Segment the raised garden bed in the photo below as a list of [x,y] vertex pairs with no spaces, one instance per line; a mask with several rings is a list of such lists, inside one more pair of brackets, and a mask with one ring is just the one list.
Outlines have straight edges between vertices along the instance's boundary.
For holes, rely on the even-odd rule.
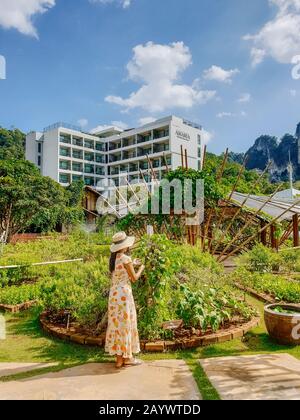
[[37,301],[33,300],[35,301],[30,301],[23,303],[15,305],[12,305],[0,304],[0,310],[7,312],[13,313],[17,313],[23,311],[24,311],[34,306],[37,302]]
[[258,300],[264,303],[267,303],[272,304],[276,302],[276,299],[270,295],[264,293],[260,293],[253,289],[249,287],[244,286],[238,283],[235,283],[235,286],[239,289],[247,293]]
[[[141,340],[141,350],[147,352],[161,352],[180,349],[195,348],[223,342],[230,341],[234,339],[243,337],[248,332],[259,324],[260,318],[255,317],[250,321],[243,324],[230,325],[227,329],[220,330],[215,333],[210,333],[200,336],[195,334],[188,337],[184,337],[173,340],[161,340],[157,341],[145,340]],[[55,325],[50,321],[48,312],[43,312],[40,317],[41,326],[45,332],[57,338],[84,345],[104,347],[105,341],[105,334],[96,337],[83,332],[82,328],[74,326],[71,324],[69,328],[60,324]]]

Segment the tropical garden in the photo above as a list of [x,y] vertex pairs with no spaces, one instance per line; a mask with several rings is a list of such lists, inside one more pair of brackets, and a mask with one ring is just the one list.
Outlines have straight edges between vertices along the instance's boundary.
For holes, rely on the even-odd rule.
[[[4,312],[7,328],[7,339],[0,342],[0,361],[56,361],[60,364],[47,370],[56,370],[86,362],[110,360],[101,347],[84,346],[54,337],[40,326],[40,314],[46,314],[48,321],[54,328],[99,339],[105,335],[107,306],[110,282],[108,266],[110,235],[105,232],[105,218],[98,223],[98,232],[86,233],[82,204],[83,184],[77,183],[65,189],[50,179],[41,176],[37,169],[24,159],[24,136],[17,130],[0,129],[0,236],[4,238],[0,253],[0,305],[3,309],[29,303],[27,310],[16,313]],[[176,342],[173,348],[165,346],[162,354],[143,353],[144,360],[156,358],[178,358],[186,360],[205,399],[219,399],[218,395],[197,362],[198,358],[231,355],[286,351],[300,359],[300,348],[276,344],[268,335],[263,320],[263,304],[257,297],[262,294],[277,302],[300,303],[300,250],[289,250],[289,242],[278,252],[260,244],[254,239],[234,260],[234,270],[229,272],[208,250],[210,242],[219,241],[208,236],[194,246],[187,243],[181,217],[161,215],[143,217],[130,214],[115,224],[114,229],[136,234],[138,239],[132,254],[142,260],[146,268],[141,280],[133,286],[138,315],[138,325],[141,338],[144,342]],[[219,217],[218,203],[229,194],[241,171],[241,164],[229,161],[225,164],[223,177],[219,178],[219,168],[225,158],[208,154],[204,171],[178,169],[167,174],[168,179],[204,179],[206,206]],[[264,176],[245,170],[239,180],[238,191],[246,193],[270,194],[277,188]],[[44,234],[46,238],[27,243],[11,243],[14,234],[29,231]],[[259,325],[242,337],[234,335],[234,331],[258,317],[262,318]],[[221,251],[228,244],[243,221],[238,218],[221,242]],[[155,234],[151,236],[145,235],[145,228],[149,223],[154,226]],[[62,224],[67,227],[67,234],[62,235],[54,231]],[[219,332],[231,336],[231,341],[216,338]],[[213,337],[206,347],[201,345],[204,337]],[[251,236],[256,227],[251,225],[245,234]],[[0,381],[10,381],[14,377],[4,377]]]

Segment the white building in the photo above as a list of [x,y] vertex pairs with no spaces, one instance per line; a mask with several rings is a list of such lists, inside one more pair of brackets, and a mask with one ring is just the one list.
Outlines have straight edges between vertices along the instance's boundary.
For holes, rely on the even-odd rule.
[[174,116],[170,116],[138,128],[124,131],[115,127],[110,127],[102,131],[92,134],[85,133],[76,128],[66,124],[58,123],[45,129],[41,132],[30,132],[26,138],[26,158],[38,166],[43,176],[48,176],[65,186],[76,180],[83,179],[86,185],[95,187],[100,180],[107,177],[113,179],[117,186],[121,174],[127,173],[129,182],[135,180],[140,181],[140,173],[142,172],[147,182],[151,181],[151,174],[146,155],[150,156],[157,179],[161,180],[166,171],[166,161],[170,169],[177,169],[181,164],[181,146],[187,150],[189,168],[196,169],[201,169],[202,155],[202,145],[201,138],[202,128],[198,125]]

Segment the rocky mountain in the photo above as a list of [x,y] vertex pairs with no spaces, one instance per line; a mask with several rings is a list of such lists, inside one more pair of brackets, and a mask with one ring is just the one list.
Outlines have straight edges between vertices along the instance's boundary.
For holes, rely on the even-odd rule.
[[[300,180],[300,162],[299,158],[300,134],[300,122],[297,127],[295,135],[285,134],[280,140],[276,137],[267,135],[263,135],[257,138],[253,146],[246,152],[247,157],[247,169],[251,169],[264,170],[269,160],[271,161],[270,171],[270,178],[272,182],[287,181],[289,177],[287,168],[289,163],[290,158],[294,169],[294,176],[295,180]],[[243,154],[230,153],[230,159],[240,163],[243,159]]]

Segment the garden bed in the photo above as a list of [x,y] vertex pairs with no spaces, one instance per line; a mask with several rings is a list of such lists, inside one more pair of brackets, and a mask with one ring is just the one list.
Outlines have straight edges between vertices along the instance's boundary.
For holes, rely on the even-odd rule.
[[30,301],[23,303],[14,305],[0,304],[0,311],[3,311],[12,313],[16,313],[27,310],[37,304],[37,301],[33,300],[35,301]]
[[[190,337],[185,337],[172,340],[158,340],[154,341],[150,340],[141,340],[141,350],[147,352],[161,352],[180,349],[195,348],[223,342],[230,341],[234,339],[243,337],[249,331],[259,325],[260,319],[261,318],[255,317],[250,321],[246,322],[243,324],[233,324],[228,326],[227,328],[221,329],[214,333],[208,332],[201,336],[192,333]],[[91,335],[83,330],[80,326],[77,327],[71,324],[70,324],[69,328],[61,324],[55,324],[50,321],[48,312],[43,312],[40,317],[41,326],[45,332],[60,339],[65,340],[84,345],[93,346],[104,347],[105,343],[105,334],[103,333],[98,337]]]

